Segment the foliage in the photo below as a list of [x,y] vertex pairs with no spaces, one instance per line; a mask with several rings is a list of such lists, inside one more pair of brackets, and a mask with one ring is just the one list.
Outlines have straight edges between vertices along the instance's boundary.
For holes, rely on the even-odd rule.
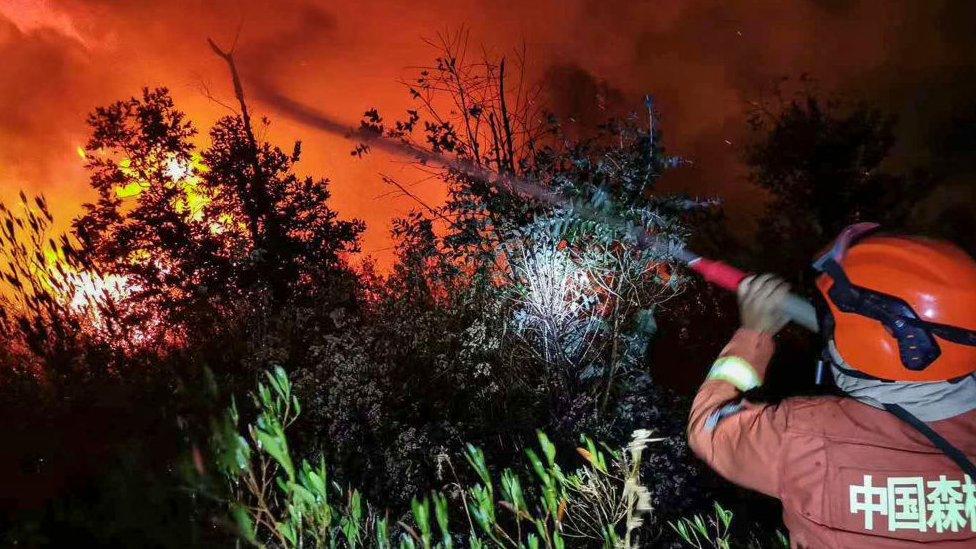
[[823,100],[807,89],[788,101],[778,94],[779,105],[759,106],[751,113],[750,124],[758,136],[747,151],[745,159],[755,183],[772,194],[764,217],[760,221],[764,250],[776,249],[778,253],[768,254],[764,268],[801,278],[816,251],[848,225],[863,220],[879,222],[894,229],[904,226],[907,217],[928,188],[928,179],[918,174],[910,176],[894,175],[884,170],[882,164],[894,144],[894,119],[867,104],[845,104],[837,100]]
[[765,543],[758,541],[753,533],[748,542],[743,543],[736,541],[733,536],[731,526],[733,516],[731,512],[716,501],[713,506],[713,515],[705,519],[700,515],[695,515],[689,518],[682,518],[673,522],[669,522],[669,526],[678,534],[682,542],[691,547],[698,549],[704,549],[710,547],[716,549],[729,549],[733,547],[744,547],[758,549],[764,547],[780,547],[785,549],[791,547],[788,538],[778,530],[772,534],[772,538]]
[[364,502],[359,492],[332,480],[321,455],[315,466],[304,460],[297,463],[285,432],[302,411],[286,373],[278,368],[269,372],[251,396],[258,416],[246,426],[247,438],[240,433],[240,415],[235,403],[213,423],[211,440],[212,464],[228,488],[227,504],[239,537],[253,544],[287,547],[315,546],[450,547],[461,543],[473,547],[565,547],[568,543],[601,545],[605,547],[636,547],[643,516],[651,511],[650,495],[639,479],[642,454],[653,440],[648,431],[638,431],[624,451],[601,450],[590,438],[582,437],[586,447],[577,449],[587,463],[575,472],[565,474],[556,460],[557,449],[542,432],[538,434],[540,452],[525,450],[535,474],[531,483],[508,468],[498,478],[492,474],[480,449],[468,443],[465,456],[477,477],[477,484],[462,487],[456,476],[447,493],[437,491],[411,501],[411,516],[391,524],[390,517]]
[[506,297],[513,304],[512,330],[523,342],[522,349],[563,376],[561,385],[570,386],[571,380],[595,381],[604,386],[600,411],[605,410],[620,373],[640,371],[648,343],[655,330],[654,310],[679,292],[682,282],[663,261],[659,252],[642,248],[628,236],[600,234],[600,227],[579,229],[580,221],[570,212],[559,212],[554,216],[539,217],[506,243],[505,250],[511,273]]
[[93,131],[84,153],[97,199],[73,225],[91,261],[126,280],[132,322],[165,321],[168,335],[176,334],[241,301],[257,303],[288,298],[299,283],[320,279],[343,267],[340,255],[357,249],[357,238],[364,228],[360,221],[341,221],[328,205],[327,179],[300,178],[291,171],[300,158],[300,142],[289,155],[274,145],[254,141],[250,120],[230,115],[219,120],[210,131],[210,147],[198,154],[192,141],[198,130],[175,105],[167,89],[144,89],[142,95],[99,108],[88,119]]
[[[658,195],[657,183],[681,161],[665,152],[654,109],[585,127],[547,115],[539,91],[523,81],[520,55],[474,60],[463,34],[442,36],[438,58],[405,85],[416,104],[401,121],[387,122],[375,109],[366,114],[363,128],[445,156],[445,163],[418,163],[419,176],[446,186],[448,200],[434,207],[423,203],[394,224],[395,262],[388,273],[377,273],[367,259],[356,272],[346,264],[363,227],[331,210],[327,181],[297,176],[300,143],[286,150],[257,140],[248,114],[224,117],[202,138],[163,88],[95,110],[85,158],[98,198],[65,236],[55,235],[42,197],[0,210],[0,327],[8,337],[0,348],[0,423],[17,449],[0,464],[43,503],[28,523],[67,530],[92,543],[124,545],[140,537],[139,523],[167,524],[150,530],[154,545],[174,523],[181,545],[228,542],[201,518],[230,512],[234,534],[268,545],[545,546],[667,544],[682,536],[701,545],[765,538],[728,524],[729,511],[681,520],[715,498],[714,479],[698,469],[683,439],[688,401],[660,387],[660,352],[685,365],[710,360],[723,342],[728,317],[702,324],[722,306],[734,311],[733,297],[711,293],[672,265],[666,250],[643,247],[644,232],[676,247],[719,221],[711,203]],[[759,137],[752,159],[756,180],[775,196],[768,224],[799,244],[763,240],[787,251],[778,260],[796,261],[838,224],[881,212],[876,193],[890,190],[907,201],[915,185],[880,169],[890,143],[890,122],[872,109],[800,100],[756,119]],[[210,434],[213,442],[189,454],[210,500],[173,489],[173,456]],[[229,403],[207,389],[206,370],[230,394],[241,394],[263,376],[249,407],[234,404],[210,424],[208,420]],[[532,182],[566,201],[539,204],[505,186],[515,180]],[[126,478],[167,513],[140,512],[122,481]],[[753,499],[728,508],[754,520]],[[62,540],[13,532],[4,541]],[[646,427],[662,437],[644,453]],[[103,516],[124,518],[94,533]],[[569,473],[574,448],[586,462]],[[409,196],[409,185],[387,178],[388,183]],[[714,239],[724,257],[729,240]]]
[[4,546],[85,544],[103,546],[126,545],[135,540],[159,546],[201,543],[201,526],[187,520],[197,511],[185,495],[173,489],[179,480],[172,472],[172,461],[184,451],[177,423],[178,408],[189,404],[179,397],[172,364],[140,349],[129,337],[135,328],[122,322],[117,314],[119,302],[126,298],[123,281],[100,270],[86,255],[71,234],[57,234],[45,198],[21,195],[14,205],[0,204],[0,425],[6,440],[0,463],[4,473],[0,497],[5,503],[0,511],[0,541]]
[[[301,323],[312,304],[348,304],[355,278],[345,265],[345,253],[355,250],[362,223],[339,220],[328,206],[327,181],[296,177],[291,170],[300,148],[288,155],[268,144],[247,148],[244,127],[231,116],[220,121],[212,134],[211,146],[199,155],[193,147],[194,129],[164,90],[144,90],[143,95],[96,110],[90,119],[93,133],[84,154],[98,198],[67,234],[55,235],[45,199],[20,196],[20,204],[2,208],[0,254],[0,329],[5,334],[0,353],[0,417],[12,443],[0,463],[8,473],[1,495],[6,504],[0,522],[21,522],[3,538],[12,543],[36,543],[30,540],[61,540],[62,533],[75,533],[73,541],[128,546],[135,539],[162,546],[209,538],[199,518],[203,507],[175,487],[173,461],[184,452],[183,443],[214,404],[198,397],[202,368],[209,365],[231,388],[250,381],[239,370],[270,357],[301,363],[312,339],[324,337],[325,323],[317,318]],[[284,218],[284,236],[266,256],[247,229],[242,198],[251,196],[256,172],[240,160],[248,155],[258,162],[272,207]],[[141,515],[126,497],[141,490],[161,509]],[[139,526],[154,521],[180,524],[167,530]],[[283,299],[273,286],[285,281]],[[261,218],[256,225],[264,232],[268,220]],[[103,516],[120,518],[107,527]]]
[[[311,402],[332,399],[312,424],[324,425],[337,453],[334,462],[352,476],[380,482],[382,494],[405,498],[433,482],[429,455],[473,441],[507,465],[519,462],[504,439],[525,440],[541,427],[561,446],[568,446],[578,432],[587,432],[620,444],[633,430],[648,424],[666,435],[682,433],[681,403],[655,385],[648,372],[648,346],[655,333],[657,308],[681,292],[685,279],[673,269],[666,254],[636,246],[636,231],[645,230],[677,246],[687,233],[679,218],[703,205],[691,200],[656,197],[653,190],[661,174],[681,161],[666,155],[648,118],[635,116],[610,121],[581,135],[542,111],[536,88],[521,80],[521,58],[474,58],[463,32],[438,36],[436,60],[404,84],[417,105],[402,120],[387,122],[375,108],[364,115],[362,129],[441,156],[443,163],[417,163],[422,175],[445,184],[449,199],[437,208],[418,201],[418,208],[394,224],[398,259],[390,275],[369,292],[375,300],[340,344],[330,341],[321,363],[297,379]],[[692,476],[686,447],[670,441],[658,464],[679,486]],[[528,181],[567,199],[563,208],[526,199],[507,183],[515,179]],[[672,489],[653,494],[681,509],[695,498],[676,498]],[[401,455],[379,458],[391,451],[377,440],[396,440]],[[410,197],[408,186],[387,176],[386,181]],[[377,449],[364,457],[343,447]],[[368,141],[352,152],[361,155],[369,151]]]
[[121,329],[115,316],[115,302],[122,292],[119,278],[104,275],[80,252],[77,242],[67,235],[55,236],[51,230],[53,218],[42,195],[29,200],[21,191],[18,203],[11,208],[0,202],[0,330],[5,338],[2,360],[6,375],[43,376],[56,387],[78,382],[99,372],[77,368],[89,362],[99,366],[102,372],[110,372],[120,356],[120,349],[109,344]]
[[683,518],[668,525],[676,531],[684,542],[699,549],[701,549],[707,545],[719,549],[730,549],[729,530],[733,514],[716,502],[714,506],[714,518],[707,519],[711,529],[706,526],[706,520],[699,515],[688,518]]

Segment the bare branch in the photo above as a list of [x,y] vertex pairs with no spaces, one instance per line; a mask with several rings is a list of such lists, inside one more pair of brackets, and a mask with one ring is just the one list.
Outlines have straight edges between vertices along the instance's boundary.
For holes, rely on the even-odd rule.
[[453,225],[453,221],[451,220],[438,210],[432,207],[425,202],[392,177],[386,175],[381,173],[380,175],[382,180],[386,183],[392,185],[398,189],[402,194],[407,196],[412,199],[432,214],[448,223]]

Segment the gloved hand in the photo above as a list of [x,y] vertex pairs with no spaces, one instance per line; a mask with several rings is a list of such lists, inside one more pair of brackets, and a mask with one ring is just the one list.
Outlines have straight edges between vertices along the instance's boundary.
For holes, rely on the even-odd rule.
[[783,328],[789,322],[789,317],[782,312],[782,303],[789,293],[790,285],[780,278],[772,274],[762,274],[748,277],[741,282],[738,289],[738,296],[740,311],[740,320],[743,328],[773,335]]

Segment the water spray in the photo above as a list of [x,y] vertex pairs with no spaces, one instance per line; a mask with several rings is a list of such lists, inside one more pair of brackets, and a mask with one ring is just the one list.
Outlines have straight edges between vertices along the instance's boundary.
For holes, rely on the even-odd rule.
[[[582,217],[622,229],[635,238],[639,246],[674,259],[698,274],[709,283],[733,292],[737,291],[744,280],[750,275],[722,261],[706,258],[623,219],[610,216],[602,211],[569,199],[535,183],[507,174],[497,173],[471,162],[455,159],[370,131],[353,129],[333,118],[281,94],[268,86],[259,83],[256,91],[263,100],[275,106],[284,114],[300,122],[332,134],[367,143],[372,147],[399,156],[409,156],[424,164],[437,164],[492,183],[510,193],[528,196],[539,202],[557,207],[570,209]],[[782,310],[791,321],[813,332],[820,331],[814,306],[804,298],[791,293],[783,301]]]

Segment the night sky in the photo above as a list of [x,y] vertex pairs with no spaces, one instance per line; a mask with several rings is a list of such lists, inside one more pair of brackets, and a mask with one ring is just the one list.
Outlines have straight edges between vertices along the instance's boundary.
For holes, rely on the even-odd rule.
[[[222,0],[213,1],[1,0],[0,5],[0,199],[8,200],[20,189],[47,194],[62,224],[80,210],[80,203],[92,197],[77,149],[86,139],[85,115],[95,107],[136,94],[142,86],[167,86],[204,132],[226,109],[206,97],[205,88],[224,101],[232,97],[225,68],[206,46],[207,36],[227,46],[240,28],[237,52],[245,82],[265,81],[295,98],[356,124],[362,112],[373,105],[393,115],[410,106],[408,95],[397,80],[411,76],[411,66],[429,63],[436,52],[421,40],[467,27],[474,48],[505,54],[525,44],[527,78],[542,83],[549,102],[559,114],[585,122],[601,118],[600,105],[608,111],[642,109],[642,94],[654,93],[669,150],[694,162],[665,177],[664,188],[727,198],[732,224],[749,231],[762,198],[747,182],[740,159],[748,134],[745,116],[751,102],[763,100],[778,77],[808,74],[823,92],[875,104],[899,116],[899,144],[890,164],[896,168],[937,164],[961,182],[945,193],[973,193],[964,175],[970,174],[976,105],[976,3],[819,0],[752,2],[672,1],[363,1],[359,2]],[[359,161],[349,156],[349,144],[288,120],[255,97],[253,108],[273,119],[267,138],[288,149],[293,138],[304,139],[306,155],[299,170],[332,178],[336,207],[344,216],[364,219],[370,227],[363,242],[365,251],[388,260],[390,219],[414,206],[408,198],[377,198],[389,191],[376,174],[381,171],[395,175],[407,167],[383,156]],[[413,189],[423,198],[435,202],[442,194],[434,182]]]

